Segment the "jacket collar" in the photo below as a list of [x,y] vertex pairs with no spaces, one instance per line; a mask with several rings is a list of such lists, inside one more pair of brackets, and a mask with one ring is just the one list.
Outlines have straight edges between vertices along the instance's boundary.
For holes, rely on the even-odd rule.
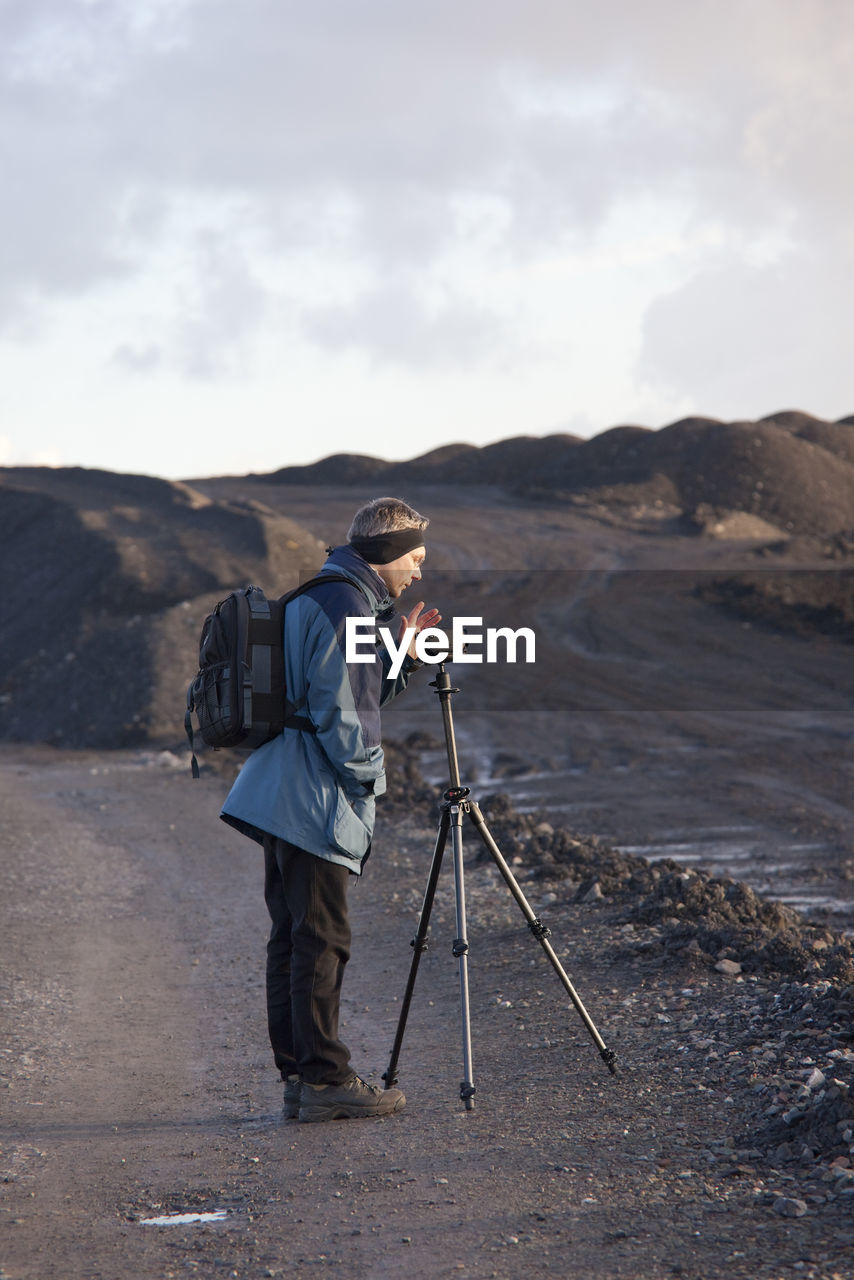
[[326,571],[342,573],[353,580],[364,592],[375,614],[383,613],[393,608],[393,603],[384,582],[361,555],[348,544],[344,544],[333,549],[320,571],[322,573]]

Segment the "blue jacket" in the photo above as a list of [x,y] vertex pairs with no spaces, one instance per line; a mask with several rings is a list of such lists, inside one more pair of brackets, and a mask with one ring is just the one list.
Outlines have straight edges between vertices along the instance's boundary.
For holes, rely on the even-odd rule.
[[288,726],[277,738],[254,751],[244,764],[224,803],[221,818],[259,841],[266,832],[358,873],[370,847],[375,818],[375,798],[386,790],[381,734],[380,707],[406,687],[411,672],[418,664],[407,657],[396,680],[386,679],[391,657],[381,645],[373,662],[348,664],[345,659],[345,625],[347,617],[375,617],[381,625],[389,625],[396,640],[399,623],[383,581],[353,548],[346,544],[333,550],[321,571],[345,575],[351,582],[315,587],[294,599],[285,609],[284,634],[285,672],[288,699],[316,726],[316,734]]

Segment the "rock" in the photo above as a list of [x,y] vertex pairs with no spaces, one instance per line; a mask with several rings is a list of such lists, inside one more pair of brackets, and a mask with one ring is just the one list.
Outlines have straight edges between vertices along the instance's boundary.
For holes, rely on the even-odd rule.
[[602,899],[604,895],[599,881],[595,880],[584,891],[579,900],[583,903],[591,903]]
[[736,976],[742,973],[742,967],[739,962],[729,959],[722,959],[714,965],[716,971],[728,976]]
[[775,1212],[779,1215],[785,1217],[796,1218],[804,1216],[808,1211],[808,1206],[803,1199],[781,1196],[775,1200],[773,1207]]
[[825,1084],[826,1078],[823,1072],[815,1067],[806,1081],[806,1085],[809,1090],[819,1088]]

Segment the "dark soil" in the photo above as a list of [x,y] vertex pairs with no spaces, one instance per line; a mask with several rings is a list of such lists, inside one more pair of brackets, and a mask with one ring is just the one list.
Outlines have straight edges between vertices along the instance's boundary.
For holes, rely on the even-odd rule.
[[0,469],[0,499],[3,515],[3,546],[0,555],[0,587],[6,600],[19,602],[0,616],[0,645],[4,658],[0,682],[0,740],[47,742],[74,747],[113,747],[137,743],[173,741],[187,685],[196,665],[202,619],[218,598],[248,581],[281,583],[283,592],[322,559],[321,545],[303,528],[252,500],[215,502],[183,484],[90,470]]
[[[5,610],[0,625],[4,665],[0,683],[0,740],[47,742],[74,747],[172,743],[187,684],[194,671],[201,621],[218,598],[250,580],[279,595],[321,564],[325,544],[343,541],[349,516],[373,484],[414,489],[444,512],[430,564],[454,572],[445,585],[445,612],[491,607],[505,625],[539,603],[530,576],[513,575],[520,567],[559,568],[565,580],[548,584],[577,613],[580,577],[607,557],[610,569],[652,570],[642,594],[682,594],[689,561],[699,599],[711,605],[779,631],[852,639],[850,559],[854,553],[854,427],[788,411],[756,423],[724,423],[692,417],[658,431],[621,426],[585,442],[571,436],[510,440],[486,447],[450,446],[405,464],[346,457],[262,476],[180,483],[80,469],[0,468],[4,531],[0,584],[7,598],[35,598],[41,607]],[[502,531],[486,552],[458,536],[479,524],[482,539]],[[489,570],[490,582],[470,580],[478,568]]]
[[639,426],[618,426],[586,441],[564,434],[541,439],[522,437],[483,447],[452,446],[406,462],[394,464],[358,455],[340,455],[306,467],[287,467],[257,481],[307,485],[382,484],[388,492],[395,487],[441,483],[498,485],[519,493],[587,495],[607,504],[646,502],[673,505],[689,517],[699,508],[719,513],[746,512],[790,534],[821,535],[854,530],[854,429],[848,419],[830,423],[799,412],[783,411],[756,422],[726,423],[707,418],[689,417],[656,432]]
[[[0,798],[4,822],[3,981],[1,1280],[335,1273],[346,1276],[568,1276],[852,1280],[854,1153],[851,930],[854,926],[850,610],[852,426],[785,412],[757,424],[690,419],[659,432],[624,426],[586,443],[563,437],[439,451],[416,465],[328,459],[321,486],[308,475],[207,479],[185,484],[83,471],[0,470],[5,542],[0,562],[8,607],[0,621]],[[434,947],[423,960],[400,1070],[408,1110],[389,1122],[333,1126],[285,1125],[266,1043],[262,988],[265,923],[257,850],[216,819],[237,756],[202,755],[203,781],[191,784],[181,720],[203,617],[218,597],[248,581],[283,592],[319,563],[374,487],[399,491],[432,518],[424,596],[444,613],[537,630],[536,664],[452,665],[461,765],[502,848],[621,1068],[613,1080],[476,836],[466,827],[476,1110],[462,1110],[453,885],[445,869],[434,909]],[[357,1065],[378,1079],[390,1047],[435,835],[444,752],[428,672],[386,713],[390,782],[370,869],[352,893],[356,940],[343,1013]],[[167,1227],[142,1225],[163,1212],[222,1210],[223,1221]],[[781,898],[808,903],[804,917]]]
[[765,900],[742,882],[716,877],[666,858],[651,864],[647,859],[623,853],[598,839],[557,828],[537,814],[517,814],[506,795],[489,796],[481,807],[501,847],[531,864],[529,878],[560,880],[563,892],[582,904],[603,899],[622,904],[621,922],[654,927],[654,934],[643,936],[644,953],[654,955],[686,953],[692,964],[714,968],[720,961],[737,962],[737,971],[771,977],[826,980],[854,988],[854,951],[849,937],[805,920],[800,913],[778,902]]
[[[6,748],[0,755],[6,854],[2,977],[6,1032],[1,1121],[0,1274],[7,1280],[131,1276],[145,1280],[191,1274],[254,1277],[333,1273],[340,1276],[553,1277],[719,1280],[848,1279],[854,1232],[852,988],[809,967],[785,975],[747,950],[771,916],[743,902],[725,914],[742,973],[688,947],[667,945],[671,906],[646,893],[632,912],[625,879],[655,871],[569,832],[529,832],[499,800],[485,802],[519,879],[600,1033],[619,1058],[613,1078],[471,827],[464,827],[475,1109],[460,1104],[461,1056],[453,880],[443,868],[399,1066],[408,1108],[391,1119],[311,1126],[281,1120],[281,1092],[266,1044],[262,984],[265,926],[258,850],[215,817],[228,777],[207,767],[197,784],[170,753],[78,753]],[[342,1028],[360,1069],[378,1081],[391,1046],[435,834],[436,806],[398,793],[398,802],[383,805],[372,863],[351,894],[355,948],[345,987]],[[691,910],[699,925],[718,920],[715,887],[705,880]],[[222,1215],[217,1221],[149,1226],[149,1220],[189,1213]],[[807,945],[816,935],[783,913],[788,928]],[[553,864],[535,854],[533,835],[555,852]]]

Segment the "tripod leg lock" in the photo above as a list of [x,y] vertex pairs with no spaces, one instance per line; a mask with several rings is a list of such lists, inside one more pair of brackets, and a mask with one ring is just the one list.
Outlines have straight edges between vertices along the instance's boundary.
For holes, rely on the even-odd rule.
[[460,1085],[460,1097],[463,1102],[468,1102],[473,1098],[476,1092],[476,1087],[472,1082],[464,1081]]
[[452,953],[455,958],[461,957],[467,954],[469,949],[469,945],[466,939],[457,938],[453,940]]
[[410,940],[410,946],[419,953],[427,952],[429,945],[429,939],[425,936],[421,941],[416,937]]
[[528,922],[530,928],[535,938],[539,940],[546,939],[551,936],[551,929],[543,923],[537,916]]

